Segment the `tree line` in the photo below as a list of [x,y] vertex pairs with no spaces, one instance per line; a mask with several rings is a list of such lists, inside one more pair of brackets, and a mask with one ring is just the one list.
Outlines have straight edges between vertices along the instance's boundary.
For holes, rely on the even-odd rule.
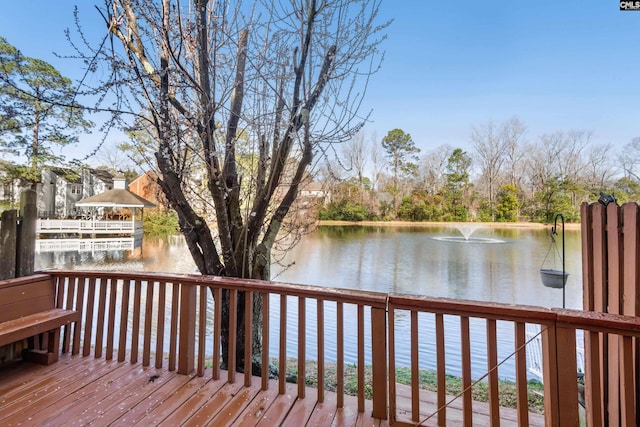
[[471,149],[442,145],[422,153],[409,134],[401,129],[392,129],[381,139],[361,132],[345,144],[334,159],[326,164],[319,172],[319,179],[324,181],[331,195],[331,201],[319,210],[320,219],[345,220],[373,220],[514,222],[518,221],[551,222],[557,213],[562,213],[567,221],[579,221],[580,203],[598,200],[601,194],[613,194],[620,204],[640,198],[640,138],[635,138],[617,150],[612,144],[600,145],[593,143],[593,132],[586,130],[557,131],[540,135],[530,135],[524,123],[516,116],[502,122],[490,122],[471,128],[469,138]]

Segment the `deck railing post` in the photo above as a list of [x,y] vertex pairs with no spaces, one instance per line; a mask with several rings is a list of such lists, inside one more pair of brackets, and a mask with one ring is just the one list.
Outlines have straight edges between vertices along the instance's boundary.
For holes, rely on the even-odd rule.
[[178,363],[178,373],[187,375],[193,371],[195,367],[195,343],[196,321],[196,287],[180,284],[179,332]]
[[578,403],[577,366],[576,359],[576,329],[561,327],[554,321],[551,325],[542,325],[542,348],[544,364],[543,369],[545,426],[579,426]]
[[371,315],[372,354],[372,370],[373,412],[372,416],[375,418],[386,420],[388,403],[387,394],[387,345],[386,308],[371,308]]

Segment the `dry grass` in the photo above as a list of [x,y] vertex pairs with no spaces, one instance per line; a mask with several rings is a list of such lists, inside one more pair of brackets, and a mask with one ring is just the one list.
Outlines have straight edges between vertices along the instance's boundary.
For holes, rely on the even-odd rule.
[[[534,381],[529,381],[528,388],[529,411],[540,414],[544,414],[543,387],[541,383]],[[517,404],[515,382],[500,380],[499,387],[500,405],[504,407],[516,408]],[[344,385],[345,393],[349,395],[356,395],[358,386],[357,373],[357,366],[353,364],[347,364],[344,368]],[[333,363],[325,363],[324,376],[325,390],[336,391],[337,385],[337,365]],[[419,370],[419,377],[420,388],[431,391],[437,391],[436,372],[431,370]],[[316,361],[307,361],[305,372],[306,386],[316,387],[318,382],[318,367]],[[454,396],[462,392],[462,378],[447,374],[446,379],[447,394]],[[486,382],[481,381],[472,387],[472,396],[475,401],[488,402],[488,387]],[[372,375],[371,366],[367,365],[365,369],[364,388],[366,399],[372,399]],[[297,382],[297,359],[287,359],[287,381]],[[400,384],[410,385],[410,368],[397,368],[396,373],[396,381]]]

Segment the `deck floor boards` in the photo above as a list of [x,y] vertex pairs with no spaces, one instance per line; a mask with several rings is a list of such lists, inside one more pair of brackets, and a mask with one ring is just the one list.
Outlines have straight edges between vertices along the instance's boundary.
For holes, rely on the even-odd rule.
[[[211,370],[206,370],[204,377],[184,375],[135,363],[111,361],[89,357],[62,355],[58,363],[48,366],[37,365],[26,362],[0,367],[0,425],[53,426],[128,426],[132,425],[199,426],[293,426],[378,427],[389,426],[388,421],[371,418],[371,402],[367,401],[364,413],[357,413],[357,397],[344,396],[345,408],[336,408],[336,393],[325,392],[325,402],[316,403],[317,390],[310,388],[306,389],[306,399],[297,399],[297,384],[286,384],[285,394],[278,394],[278,383],[274,380],[270,381],[269,390],[261,390],[260,378],[254,378],[250,387],[243,387],[244,379],[239,373],[234,384],[228,384],[226,371],[218,380],[211,379]],[[488,425],[487,405],[474,402],[474,425]],[[398,386],[398,419],[408,418],[406,388]],[[434,393],[422,392],[421,397],[421,417],[434,407]],[[458,425],[461,421],[460,404],[453,404],[447,411],[448,425]],[[514,410],[501,408],[502,425],[513,425],[517,423]],[[529,425],[544,425],[543,417],[532,414]],[[435,425],[435,416],[423,425]]]

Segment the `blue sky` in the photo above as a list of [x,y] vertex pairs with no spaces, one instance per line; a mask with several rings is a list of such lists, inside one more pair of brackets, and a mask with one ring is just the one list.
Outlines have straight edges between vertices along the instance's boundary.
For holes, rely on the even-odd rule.
[[[612,143],[620,148],[640,133],[640,12],[621,12],[617,0],[558,1],[474,1],[386,0],[381,9],[382,19],[394,19],[383,46],[387,55],[382,69],[371,81],[364,108],[372,110],[371,122],[364,130],[380,139],[390,130],[398,127],[411,134],[418,147],[425,151],[443,144],[470,149],[469,137],[472,125],[481,126],[492,120],[498,123],[517,115],[528,128],[527,139],[533,143],[540,134],[577,129],[593,130],[593,143],[600,144]],[[0,34],[27,55],[47,60],[65,74],[75,76],[74,64],[55,58],[51,52],[69,53],[63,30],[73,24],[73,2],[62,1],[25,0],[1,2]],[[97,24],[101,23],[91,2],[78,2],[81,13]]]

